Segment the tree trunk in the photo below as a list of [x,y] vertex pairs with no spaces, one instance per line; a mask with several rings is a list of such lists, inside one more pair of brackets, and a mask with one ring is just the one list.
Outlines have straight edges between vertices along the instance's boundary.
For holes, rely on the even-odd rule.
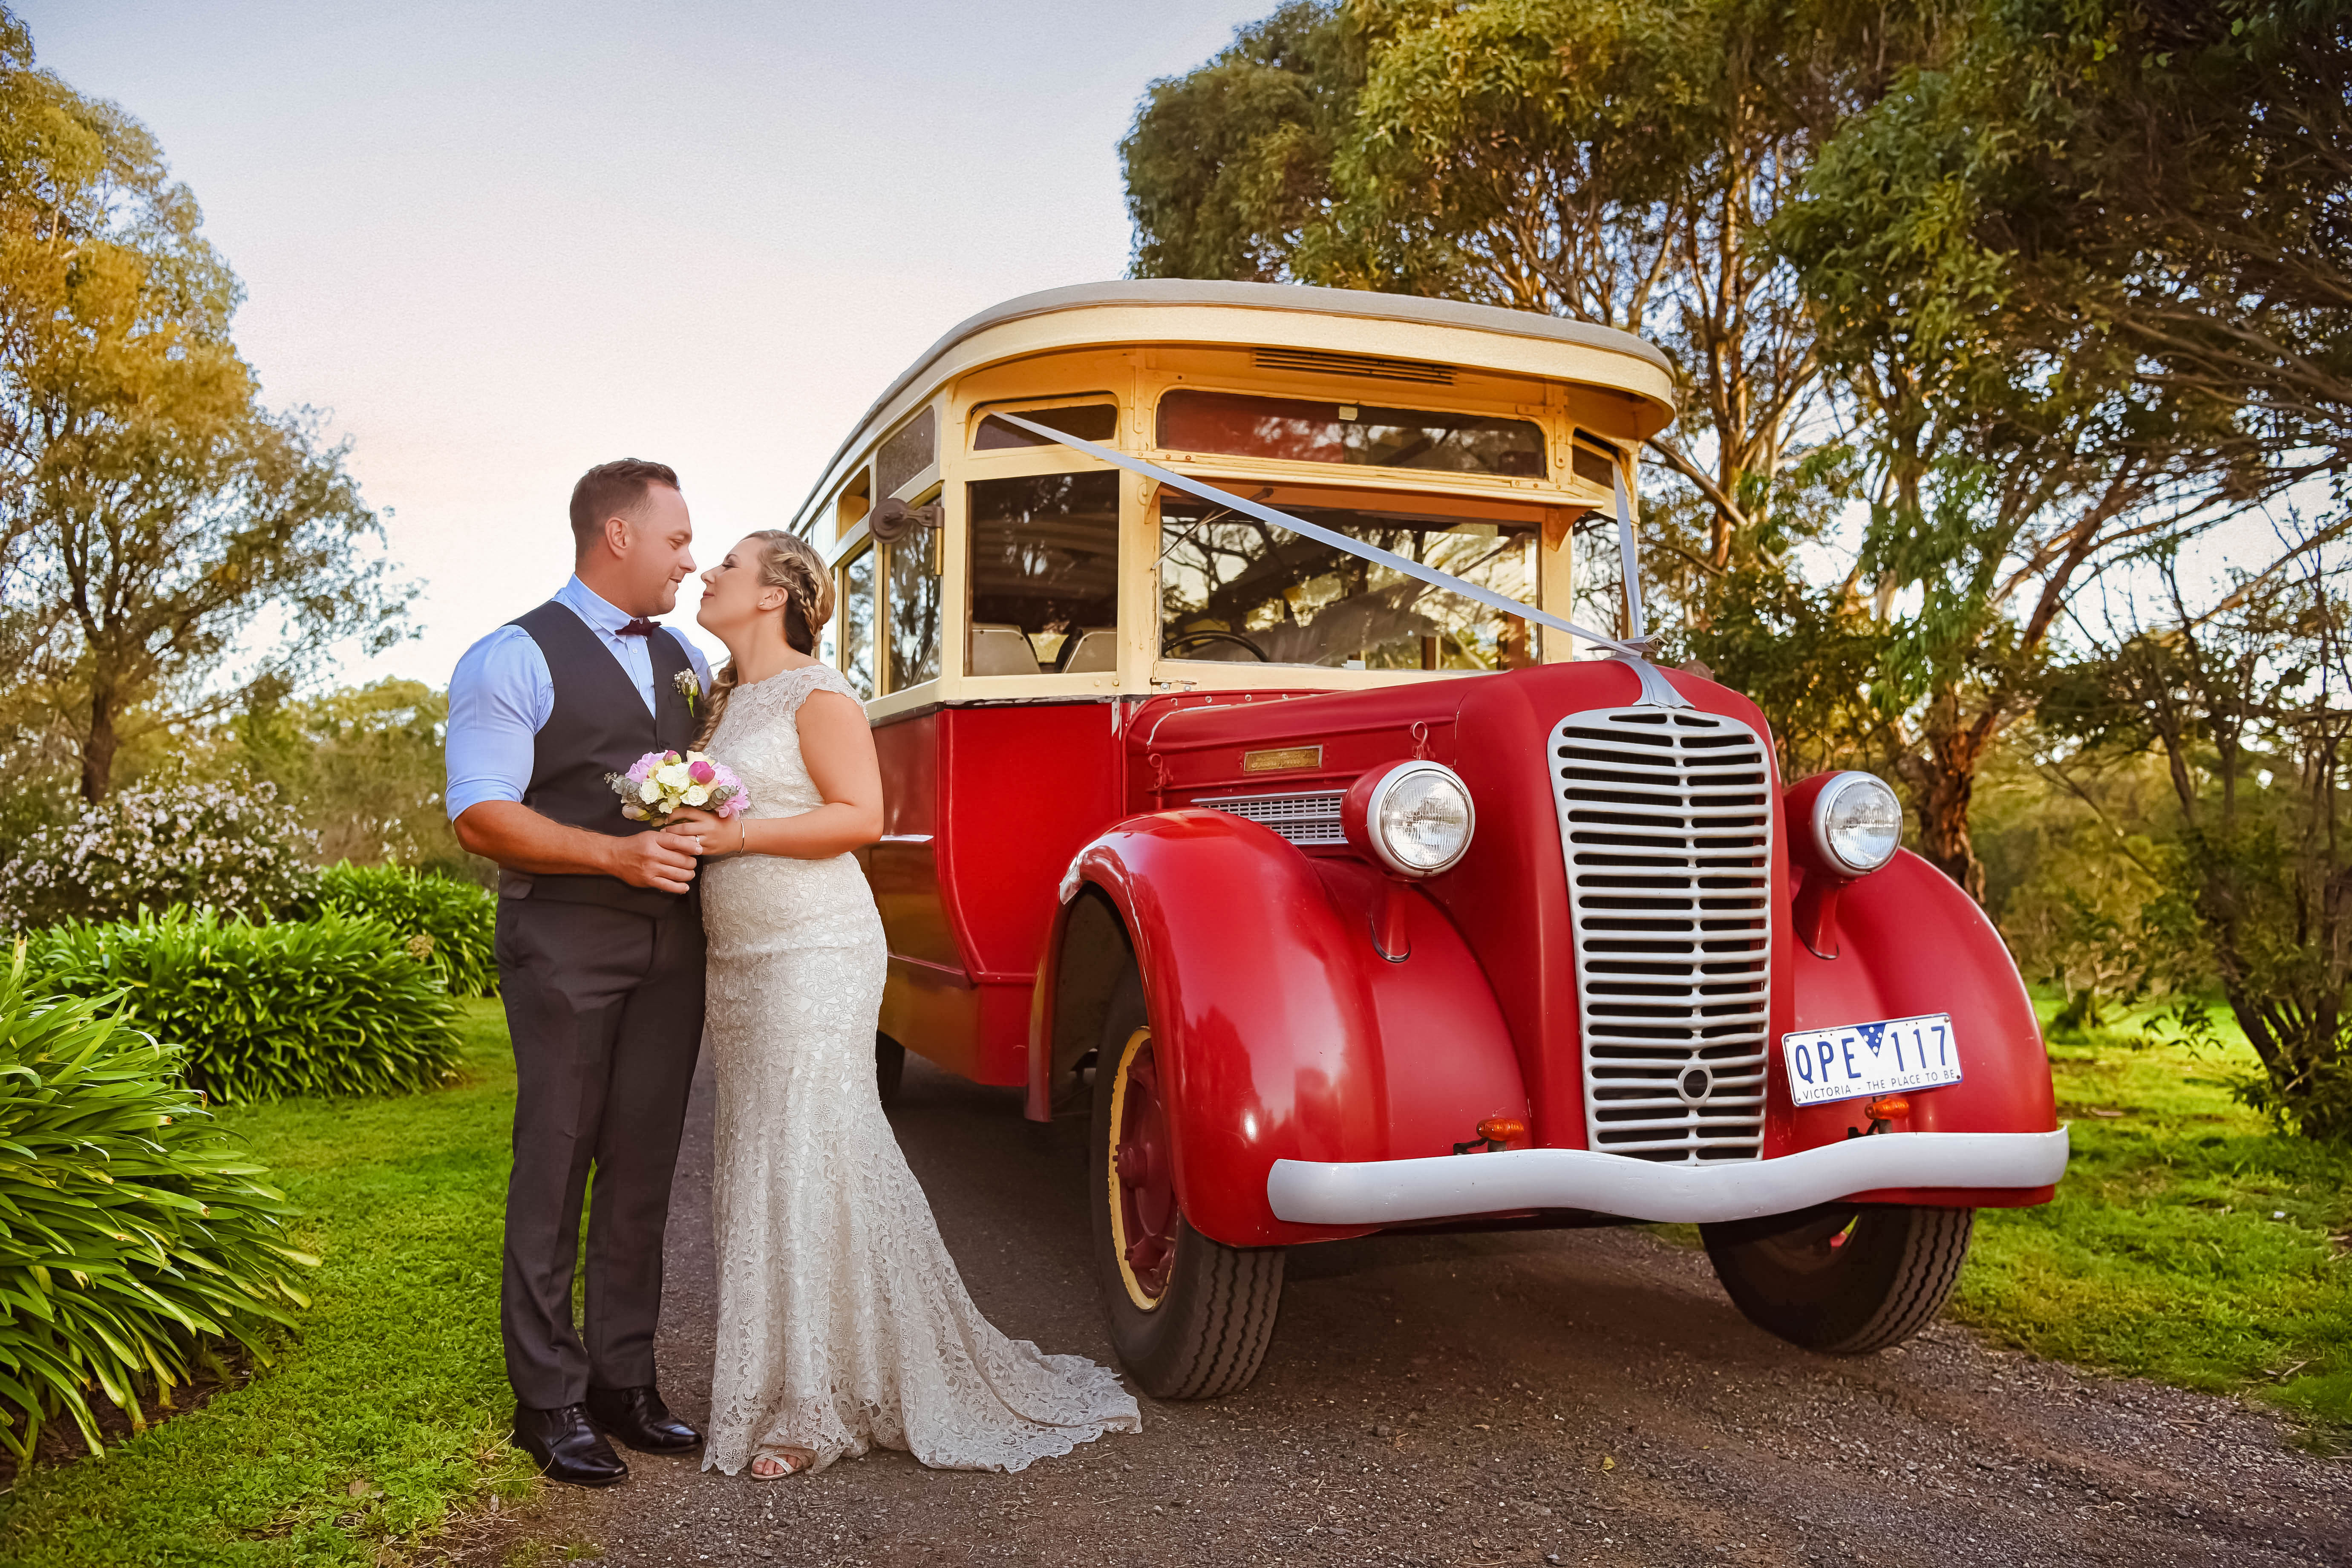
[[1984,868],[1974,853],[1969,821],[1974,772],[1956,773],[1931,766],[1919,768],[1916,810],[1920,826],[1919,854],[1958,884],[1971,898],[1981,904],[1985,891]]
[[1920,833],[1917,852],[1961,887],[1976,902],[1983,903],[1986,870],[1974,850],[1969,824],[1974,781],[1985,747],[1984,724],[1963,725],[1956,694],[1946,692],[1932,700],[1927,718],[1923,752],[1903,759],[1897,766],[1913,787]]
[[105,797],[110,786],[110,771],[119,745],[111,692],[94,692],[90,700],[89,728],[82,746],[81,795],[86,802],[95,803]]

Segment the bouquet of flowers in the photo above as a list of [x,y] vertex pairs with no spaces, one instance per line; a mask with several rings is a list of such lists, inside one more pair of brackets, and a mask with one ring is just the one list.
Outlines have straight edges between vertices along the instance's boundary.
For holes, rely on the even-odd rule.
[[701,752],[668,751],[645,753],[626,773],[606,774],[608,783],[621,798],[623,815],[632,820],[663,826],[681,806],[701,807],[730,820],[748,806],[748,791],[729,768]]

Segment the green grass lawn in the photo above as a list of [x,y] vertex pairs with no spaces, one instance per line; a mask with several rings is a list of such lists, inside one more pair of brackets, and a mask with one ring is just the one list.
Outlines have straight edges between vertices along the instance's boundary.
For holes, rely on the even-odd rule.
[[2053,1041],[2051,1049],[2061,1119],[2071,1123],[2074,1160],[2053,1203],[2035,1209],[1983,1211],[1952,1313],[2007,1342],[2047,1356],[2210,1391],[2249,1391],[2306,1419],[2317,1442],[2335,1447],[2352,1434],[2352,1150],[2277,1133],[2231,1099],[2226,1080],[2257,1064],[2231,1023],[2224,1052],[2197,1052],[2179,1043],[2145,1044],[2141,1013],[2082,1042]]
[[496,1324],[502,1205],[513,1080],[503,1016],[496,1001],[461,1003],[467,1052],[459,1085],[418,1096],[346,1101],[300,1100],[223,1112],[302,1212],[297,1236],[324,1261],[306,1282],[314,1304],[259,1375],[89,1461],[32,1469],[0,1503],[0,1562],[26,1568],[365,1563],[404,1557],[397,1545],[430,1533],[448,1510],[498,1490],[512,1497],[536,1485],[527,1462],[502,1443],[511,1400],[504,1378]]
[[[300,1335],[278,1344],[273,1367],[93,1460],[33,1469],[0,1504],[0,1562],[24,1568],[368,1563],[407,1561],[453,1508],[527,1493],[538,1483],[503,1438],[509,1406],[496,1331],[500,1215],[513,1084],[503,1022],[496,1002],[464,1003],[465,1079],[450,1089],[406,1098],[241,1107],[224,1113],[303,1212],[297,1235],[321,1258]],[[2137,1018],[2086,1043],[2053,1046],[2061,1114],[2073,1124],[2074,1161],[2054,1203],[2033,1210],[1986,1211],[1952,1311],[1999,1340],[2054,1358],[2214,1391],[2250,1391],[2306,1419],[2318,1442],[2341,1444],[2352,1428],[2352,1152],[2280,1135],[2231,1100],[2224,1080],[2252,1063],[2241,1041],[2221,1057],[2140,1040]]]

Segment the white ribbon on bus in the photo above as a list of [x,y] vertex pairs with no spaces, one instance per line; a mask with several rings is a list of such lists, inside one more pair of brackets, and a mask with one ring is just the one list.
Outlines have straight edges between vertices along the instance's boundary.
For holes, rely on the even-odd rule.
[[1580,637],[1645,664],[1650,647],[1644,633],[1630,503],[1622,470],[1615,470],[1615,502],[1621,557],[1633,637],[1623,640],[1591,630],[1499,593],[1271,507],[1011,413],[995,412],[992,417],[1109,464],[1154,479],[1507,614]]

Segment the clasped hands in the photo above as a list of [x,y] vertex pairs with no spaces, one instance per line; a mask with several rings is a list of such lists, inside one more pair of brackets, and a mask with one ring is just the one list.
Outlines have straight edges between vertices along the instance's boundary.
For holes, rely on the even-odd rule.
[[699,808],[681,808],[661,828],[625,837],[616,841],[617,873],[625,883],[677,893],[688,890],[701,858],[721,858],[740,851],[745,835],[740,824]]

